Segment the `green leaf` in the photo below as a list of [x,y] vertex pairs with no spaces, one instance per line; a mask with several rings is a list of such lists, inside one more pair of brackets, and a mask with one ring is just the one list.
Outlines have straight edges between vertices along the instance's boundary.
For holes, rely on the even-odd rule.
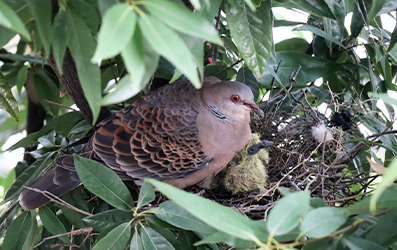
[[257,100],[259,96],[259,85],[254,75],[253,74],[247,67],[243,66],[238,71],[236,80],[240,82],[245,84],[250,87],[254,95],[254,100]]
[[241,239],[252,240],[263,236],[263,229],[257,224],[238,212],[196,195],[188,193],[165,183],[160,182],[152,179],[145,180],[153,185],[161,192],[176,203],[181,206],[194,216],[211,226],[223,232]]
[[338,40],[330,34],[328,34],[324,31],[320,29],[310,25],[303,25],[303,26],[295,28],[293,31],[309,31],[322,37],[342,47],[343,48],[345,48],[345,46]]
[[343,27],[344,25],[344,21],[346,14],[345,5],[345,1],[343,0],[330,0],[328,1],[324,1],[328,6],[335,17],[339,25],[339,26]]
[[113,210],[108,210],[94,215],[92,216],[86,217],[82,220],[89,226],[92,226],[95,230],[101,232],[106,230],[120,223],[129,221],[133,219],[134,218],[132,210],[131,212],[129,212],[121,211],[117,209],[111,209]]
[[[64,226],[58,218],[53,213],[50,209],[45,206],[39,209],[39,212],[40,218],[43,224],[49,232],[50,232],[54,235],[63,234],[67,232]],[[62,241],[66,243],[70,243],[69,237],[65,235],[58,238],[62,240]]]
[[36,219],[36,213],[33,209],[31,212],[30,210],[31,216],[31,227],[28,234],[27,238],[23,246],[22,250],[27,250],[32,248],[37,240],[38,232],[38,225]]
[[391,35],[390,43],[387,51],[389,52],[392,48],[393,49],[394,46],[397,42],[397,20],[393,31]]
[[22,88],[24,85],[26,81],[28,72],[28,67],[26,66],[22,66],[18,71],[17,77],[15,85],[17,86],[18,93],[21,93]]
[[70,31],[71,29],[69,48],[74,60],[75,60],[78,76],[86,98],[93,114],[93,123],[95,123],[100,111],[101,103],[100,105],[101,96],[100,73],[98,65],[92,64],[90,60],[94,53],[95,41],[84,21],[81,17],[72,12],[68,12]]
[[183,208],[172,201],[166,201],[161,204],[158,208],[153,210],[156,216],[162,220],[167,222],[172,225],[186,230],[190,230],[203,233],[214,233],[216,230],[201,221]]
[[[2,73],[0,71],[0,108],[3,109],[8,112],[15,121],[17,124],[19,121],[19,111],[17,102],[13,95],[11,91],[11,89],[6,80],[6,79]],[[1,6],[1,1],[0,4]]]
[[227,76],[228,65],[222,62],[218,62],[214,64],[209,64],[204,67],[204,76],[213,76],[218,78],[222,80],[226,80]]
[[142,32],[147,41],[156,52],[161,55],[168,60],[173,64],[191,81],[193,85],[197,88],[201,86],[201,82],[199,81],[194,60],[193,61],[192,55],[188,48],[181,38],[172,30],[170,29],[155,18],[147,15],[147,18],[142,18],[138,21]]
[[276,52],[283,51],[296,51],[300,52],[305,53],[309,46],[309,44],[305,39],[299,38],[293,38],[289,39],[286,39],[276,44],[275,45],[275,50]]
[[94,55],[91,61],[94,63],[101,59],[111,58],[121,52],[127,45],[130,41],[135,29],[137,21],[137,16],[132,7],[124,3],[119,4],[115,5],[108,10],[103,17],[102,24],[101,28],[98,35],[98,44]]
[[65,137],[67,136],[71,128],[76,124],[83,119],[82,113],[77,112],[68,112],[49,121],[42,129],[37,132],[29,134],[24,138],[7,149],[7,151],[11,151],[17,148],[22,147],[29,145],[35,145],[38,138],[49,133],[51,130],[55,130],[59,134]]
[[330,207],[322,207],[312,210],[304,217],[302,222],[300,226],[301,235],[305,235],[309,237],[315,238],[319,238],[324,237],[336,230],[342,225],[343,225],[350,214],[345,210],[340,208]]
[[109,249],[120,250],[125,249],[128,244],[130,238],[131,232],[131,227],[129,222],[127,222],[122,224],[115,228],[97,243],[95,245],[92,250],[100,250],[104,249],[111,250]]
[[194,14],[183,5],[178,4],[171,1],[157,0],[148,0],[145,5],[145,8],[153,15],[174,29],[186,34],[193,36],[199,37],[208,41],[214,43],[221,45],[222,43],[217,30],[206,20],[198,15]]
[[205,244],[218,243],[222,242],[228,244],[226,245],[233,246],[239,248],[246,248],[255,246],[256,244],[252,241],[243,240],[239,238],[231,236],[222,232],[216,232],[205,238],[195,243],[196,246]]
[[103,165],[95,161],[81,157],[75,154],[74,157],[74,163],[79,177],[83,184],[87,188],[93,193],[111,205],[119,209],[128,211],[134,209],[133,200],[128,189],[127,188],[114,171]]
[[30,211],[28,211],[20,214],[17,218],[13,220],[8,228],[4,238],[4,241],[2,246],[2,250],[22,250],[23,246],[28,238],[29,237],[32,226],[32,215]]
[[397,227],[396,227],[394,222],[397,221],[397,210],[395,209],[380,217],[378,221],[375,226],[370,229],[365,235],[365,239],[370,241],[381,245],[386,246],[389,241],[394,242],[397,234]]
[[196,9],[194,13],[195,14],[200,16],[204,18],[211,23],[217,15],[222,0],[210,0],[212,1],[206,0],[200,0],[202,8],[198,10]]
[[[27,2],[35,20],[35,24],[39,33],[40,39],[44,43],[45,53],[46,57],[48,58],[51,52],[50,47],[51,49],[52,37],[51,17],[52,11],[52,5],[51,0],[27,0]],[[40,49],[35,47],[36,51]]]
[[350,249],[357,250],[386,250],[386,248],[382,247],[382,246],[372,242],[366,240],[361,238],[355,237],[350,235],[341,238],[341,242]]
[[60,10],[56,15],[54,19],[53,28],[53,42],[52,47],[54,59],[58,69],[62,75],[63,69],[63,61],[67,45],[68,43],[69,45],[69,38],[70,40],[69,34],[73,31],[70,31],[70,27],[68,23],[68,16],[66,11],[62,10]]
[[28,31],[21,20],[17,15],[5,2],[1,1],[0,2],[0,25],[1,25],[21,35],[25,40],[30,41],[30,35]]
[[375,192],[371,195],[370,208],[371,212],[375,213],[376,209],[376,204],[379,198],[382,194],[387,188],[389,186],[394,183],[395,180],[397,180],[397,157],[394,157],[390,164],[388,165],[387,170],[383,175],[382,181],[376,186]]
[[144,183],[141,187],[138,199],[137,208],[144,206],[148,204],[155,199],[155,193],[153,188],[149,183],[145,182]]
[[295,228],[298,224],[302,217],[306,215],[309,212],[310,192],[306,191],[304,192],[292,193],[284,197],[276,203],[270,212],[267,222],[267,228],[270,234],[275,236],[280,235],[287,233]]
[[173,250],[175,249],[163,236],[153,229],[149,227],[142,227],[140,231],[144,248],[148,250],[149,249],[158,250],[156,249],[167,250]]
[[139,232],[135,232],[131,240],[130,246],[130,250],[144,250],[142,240],[139,234],[137,233]]
[[1,48],[9,42],[16,34],[14,31],[8,29],[1,26],[0,27],[0,35],[1,33],[0,40],[0,48]]
[[397,2],[393,0],[374,0],[370,11],[368,14],[368,19],[369,21],[374,19],[374,18],[379,16],[382,14],[390,13],[390,12],[395,10],[397,7]]
[[282,1],[283,0],[279,1],[276,7],[283,7],[291,9],[295,8],[298,9],[303,10],[320,18],[326,17],[327,18],[335,19],[335,18],[325,0],[298,0]]
[[272,22],[271,5],[271,1],[262,2],[261,6],[254,13],[247,7],[245,3],[233,0],[233,5],[225,4],[225,9],[228,25],[233,38],[239,50],[240,54],[248,68],[257,75],[258,78],[261,78],[264,72],[268,60],[273,53]]

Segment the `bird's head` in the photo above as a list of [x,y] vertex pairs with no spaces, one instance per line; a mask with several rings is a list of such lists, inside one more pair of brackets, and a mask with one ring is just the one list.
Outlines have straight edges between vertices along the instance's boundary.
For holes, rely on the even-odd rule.
[[255,104],[254,100],[254,96],[250,88],[246,85],[242,83],[233,81],[224,81],[205,85],[204,83],[203,90],[203,96],[204,102],[208,105],[212,105],[219,109],[226,117],[230,118],[249,117],[249,112],[252,111],[258,115],[258,116],[263,117],[264,115],[263,111]]

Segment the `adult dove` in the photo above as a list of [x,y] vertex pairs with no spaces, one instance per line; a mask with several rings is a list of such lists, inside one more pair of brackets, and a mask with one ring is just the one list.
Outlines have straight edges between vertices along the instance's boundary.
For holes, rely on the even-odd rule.
[[[250,88],[242,83],[230,81],[222,81],[214,77],[206,77],[201,88],[196,90],[188,80],[182,80],[165,86],[139,99],[131,105],[102,121],[99,128],[78,155],[100,162],[115,171],[122,180],[134,180],[136,184],[142,185],[144,178],[153,178],[170,184],[179,188],[183,188],[196,184],[205,188],[209,186],[212,177],[222,170],[239,150],[243,148],[251,137],[250,124],[250,110],[263,117],[263,111],[255,104],[253,94]],[[55,166],[30,186],[37,189],[45,190],[57,196],[61,196],[81,184],[76,172],[72,155],[64,155],[55,159]],[[34,190],[26,190],[21,193],[19,200],[23,209],[30,210],[40,207],[48,203],[49,199]]]

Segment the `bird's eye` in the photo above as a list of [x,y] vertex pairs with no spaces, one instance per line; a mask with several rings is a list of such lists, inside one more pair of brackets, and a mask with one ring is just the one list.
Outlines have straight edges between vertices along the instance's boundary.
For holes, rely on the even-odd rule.
[[231,97],[231,101],[234,103],[236,103],[240,101],[240,97],[237,95],[232,95]]

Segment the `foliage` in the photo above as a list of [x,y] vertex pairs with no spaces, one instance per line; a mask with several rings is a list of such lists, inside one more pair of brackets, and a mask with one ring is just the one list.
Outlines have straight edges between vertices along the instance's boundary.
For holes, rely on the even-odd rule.
[[[129,245],[131,249],[224,249],[225,245],[245,249],[397,249],[397,214],[396,165],[397,141],[391,128],[396,117],[388,98],[376,94],[396,91],[395,78],[397,70],[397,23],[393,33],[383,29],[381,16],[393,12],[397,6],[395,1],[344,0],[316,1],[292,0],[196,0],[184,1],[172,0],[112,1],[0,0],[0,46],[7,49],[0,50],[0,107],[10,114],[10,119],[0,112],[0,146],[11,135],[25,128],[27,95],[45,108],[45,126],[38,131],[30,134],[10,148],[41,146],[29,154],[37,160],[29,166],[21,161],[9,176],[0,179],[0,184],[8,191],[3,198],[0,225],[1,249],[22,249],[70,246],[91,249],[124,249]],[[345,146],[351,149],[360,148],[355,154],[344,158],[344,175],[371,175],[366,155],[388,168],[373,196],[362,198],[374,188],[369,180],[349,185],[349,190],[357,191],[356,195],[341,194],[354,203],[348,206],[341,200],[329,206],[321,199],[310,197],[310,191],[296,192],[279,189],[284,195],[262,220],[253,220],[232,209],[160,182],[148,179],[138,193],[132,183],[123,183],[113,171],[100,164],[75,155],[76,168],[85,188],[78,188],[61,197],[62,201],[50,204],[35,211],[21,211],[17,202],[18,194],[52,164],[54,158],[62,153],[77,153],[82,147],[75,142],[94,132],[91,124],[78,112],[63,109],[74,104],[69,95],[59,95],[68,91],[58,78],[67,75],[72,68],[63,65],[69,55],[74,59],[77,77],[93,115],[93,123],[100,115],[101,106],[108,105],[113,111],[136,100],[149,81],[157,77],[172,81],[186,77],[198,88],[202,76],[215,76],[221,79],[235,79],[250,86],[259,102],[264,94],[268,99],[264,108],[276,117],[301,105],[308,107],[325,105],[333,113],[349,108],[353,111],[353,121],[370,131],[373,135],[348,141]],[[314,34],[311,44],[297,37],[273,44],[273,27],[285,27]],[[310,14],[306,24],[274,19],[272,11],[276,6]],[[158,204],[152,185],[171,200]],[[17,33],[20,37],[13,52],[6,45]],[[347,14],[352,12],[352,21],[349,28],[344,23]],[[289,76],[299,67],[299,72],[293,80]],[[380,109],[380,97],[386,102],[384,109]],[[363,48],[364,56],[357,54],[357,48]],[[384,150],[384,157],[379,156],[378,149]],[[330,117],[321,117],[328,125]]]

